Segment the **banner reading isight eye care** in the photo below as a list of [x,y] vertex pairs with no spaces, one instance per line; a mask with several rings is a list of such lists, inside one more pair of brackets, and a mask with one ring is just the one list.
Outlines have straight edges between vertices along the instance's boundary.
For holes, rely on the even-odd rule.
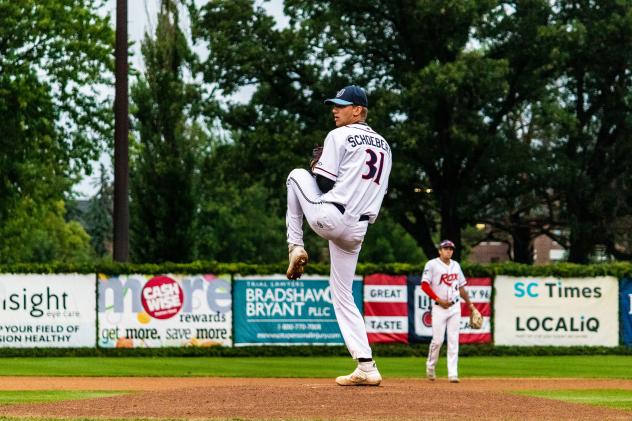
[[[339,345],[344,343],[335,317],[328,278],[321,276],[303,276],[298,280],[289,280],[279,274],[269,276],[234,277],[235,325],[235,345]],[[355,302],[362,313],[362,285],[361,278],[354,279],[352,290]]]
[[96,340],[94,325],[96,321],[95,308],[95,275],[67,274],[6,274],[0,276],[0,347],[29,348],[48,347],[52,348],[73,347],[94,347]]
[[618,345],[618,280],[613,277],[580,278],[522,277],[497,276],[494,283],[496,293],[494,304],[494,336],[496,345],[539,345],[568,346],[577,345],[614,346]]
[[98,283],[99,347],[163,347],[231,345],[232,341],[231,283],[229,277],[218,277],[209,274],[201,275],[128,275],[108,276],[100,274]]

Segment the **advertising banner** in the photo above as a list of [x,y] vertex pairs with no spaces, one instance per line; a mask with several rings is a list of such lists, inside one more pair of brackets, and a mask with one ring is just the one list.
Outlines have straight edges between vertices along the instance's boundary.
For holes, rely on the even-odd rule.
[[632,279],[625,278],[620,281],[620,312],[621,318],[622,340],[625,345],[632,346]]
[[407,278],[409,314],[409,340],[412,342],[430,342],[432,335],[431,301],[427,294],[422,291],[420,285],[421,279],[420,275],[409,275]]
[[[272,275],[268,276],[258,276],[234,277],[235,323],[235,345],[302,345],[306,344],[321,345],[340,345],[344,343],[334,312],[328,278],[323,276],[305,275],[298,280],[289,280],[283,275]],[[358,277],[354,279],[352,290],[356,304],[362,313],[362,279]]]
[[108,276],[100,273],[98,284],[98,346],[103,347],[146,348],[193,346],[230,346],[232,342],[232,313],[231,284],[229,275],[219,277],[210,274],[198,275],[118,275]]
[[96,320],[95,275],[67,274],[2,274],[0,278],[0,303],[2,310],[0,314],[0,347],[23,348],[33,348],[48,347],[52,348],[79,347],[95,347],[96,342],[95,327]]
[[567,346],[578,345],[617,346],[619,337],[617,326],[619,305],[618,280],[613,277],[578,278],[522,277],[497,276],[494,283],[496,293],[494,303],[494,336],[496,345],[534,345]]
[[364,277],[364,303],[365,321],[369,342],[374,343],[397,342],[408,343],[408,303],[407,280],[406,276],[397,276],[381,274],[372,274]]
[[[479,330],[470,329],[469,323],[470,309],[461,301],[461,311],[460,334],[459,339],[460,343],[490,343],[492,339],[490,322],[492,314],[491,303],[492,282],[491,278],[466,278],[468,283],[465,287],[472,302],[481,313],[484,321],[483,326]],[[431,300],[420,286],[421,279],[419,275],[410,275],[408,279],[409,329],[409,337],[412,342],[430,342],[432,335],[432,323]]]
[[461,323],[459,341],[461,343],[491,343],[492,339],[491,328],[491,304],[492,282],[491,278],[467,278],[466,290],[474,307],[480,312],[483,318],[483,326],[479,329],[471,329],[469,325],[470,309],[461,299]]

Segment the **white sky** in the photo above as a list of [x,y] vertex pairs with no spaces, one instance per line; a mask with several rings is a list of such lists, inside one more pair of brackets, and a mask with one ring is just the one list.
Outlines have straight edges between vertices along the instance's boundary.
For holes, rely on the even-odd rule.
[[[161,0],[128,0],[128,40],[135,42],[132,48],[133,54],[128,64],[139,70],[144,68],[140,49],[140,44],[146,31],[151,31],[154,26],[157,13]],[[99,163],[103,163],[111,172],[112,164],[107,154],[93,164],[95,175],[84,177],[82,181],[74,186],[73,190],[83,198],[87,199],[95,194],[97,190],[96,184],[99,178]],[[264,7],[270,15],[274,16],[280,26],[287,25],[288,20],[283,14],[283,0],[256,0],[256,4]],[[108,0],[103,13],[111,16],[112,26],[116,25],[116,0]],[[251,94],[247,89],[236,95],[235,99],[247,100]],[[184,22],[183,30],[188,33],[188,22]],[[195,0],[199,5],[205,4],[205,0]],[[114,98],[114,86],[112,86],[110,96]]]

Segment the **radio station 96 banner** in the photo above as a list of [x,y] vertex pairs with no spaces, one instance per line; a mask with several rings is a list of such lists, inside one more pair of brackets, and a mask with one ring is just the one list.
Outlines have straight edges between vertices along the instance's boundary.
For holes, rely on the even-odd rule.
[[582,345],[605,346],[617,346],[619,338],[618,326],[618,280],[613,277],[577,278],[525,277],[497,276],[494,283],[496,294],[494,302],[495,323],[494,333],[495,345],[540,345],[563,346]]
[[[256,276],[234,277],[235,324],[235,345],[302,345],[306,344],[319,345],[339,345],[344,343],[334,312],[328,278],[323,276],[305,275],[298,280],[289,280],[283,275],[273,275],[269,276]],[[355,302],[362,313],[362,281],[359,277],[354,280],[352,290]]]
[[94,347],[96,340],[94,327],[96,320],[95,312],[96,300],[94,292],[95,282],[95,275],[67,274],[2,274],[0,280],[0,347],[23,348],[39,348]]
[[98,345],[102,347],[114,347],[131,348],[140,347],[223,346],[230,346],[232,342],[232,305],[230,276],[219,277],[210,274],[181,276],[177,275],[120,275],[108,276],[100,273],[98,284]]
[[622,337],[623,343],[629,346],[632,345],[632,279],[628,278],[625,278],[620,281],[620,314],[622,330]]
[[[472,329],[469,325],[470,309],[461,299],[461,313],[459,343],[488,343],[492,342],[491,327],[491,304],[492,278],[467,278],[467,283],[465,288],[468,293],[470,300],[483,316],[483,326],[479,329]],[[432,317],[431,300],[421,288],[421,279],[419,275],[409,275],[408,280],[408,292],[410,309],[409,314],[410,327],[409,334],[411,341],[422,342],[429,342],[432,337]]]

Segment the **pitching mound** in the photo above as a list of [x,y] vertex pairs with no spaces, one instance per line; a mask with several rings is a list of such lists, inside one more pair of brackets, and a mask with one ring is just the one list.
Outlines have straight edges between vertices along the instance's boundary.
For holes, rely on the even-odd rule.
[[458,384],[452,384],[443,379],[432,382],[416,379],[386,379],[380,387],[339,387],[330,379],[246,379],[224,378],[44,378],[2,377],[2,390],[125,390],[134,392],[123,396],[39,404],[19,404],[0,408],[0,416],[134,418],[180,418],[276,420],[566,420],[632,420],[632,412],[515,395],[510,391],[541,389],[619,389],[632,391],[632,381],[623,380],[549,379],[464,379]]

